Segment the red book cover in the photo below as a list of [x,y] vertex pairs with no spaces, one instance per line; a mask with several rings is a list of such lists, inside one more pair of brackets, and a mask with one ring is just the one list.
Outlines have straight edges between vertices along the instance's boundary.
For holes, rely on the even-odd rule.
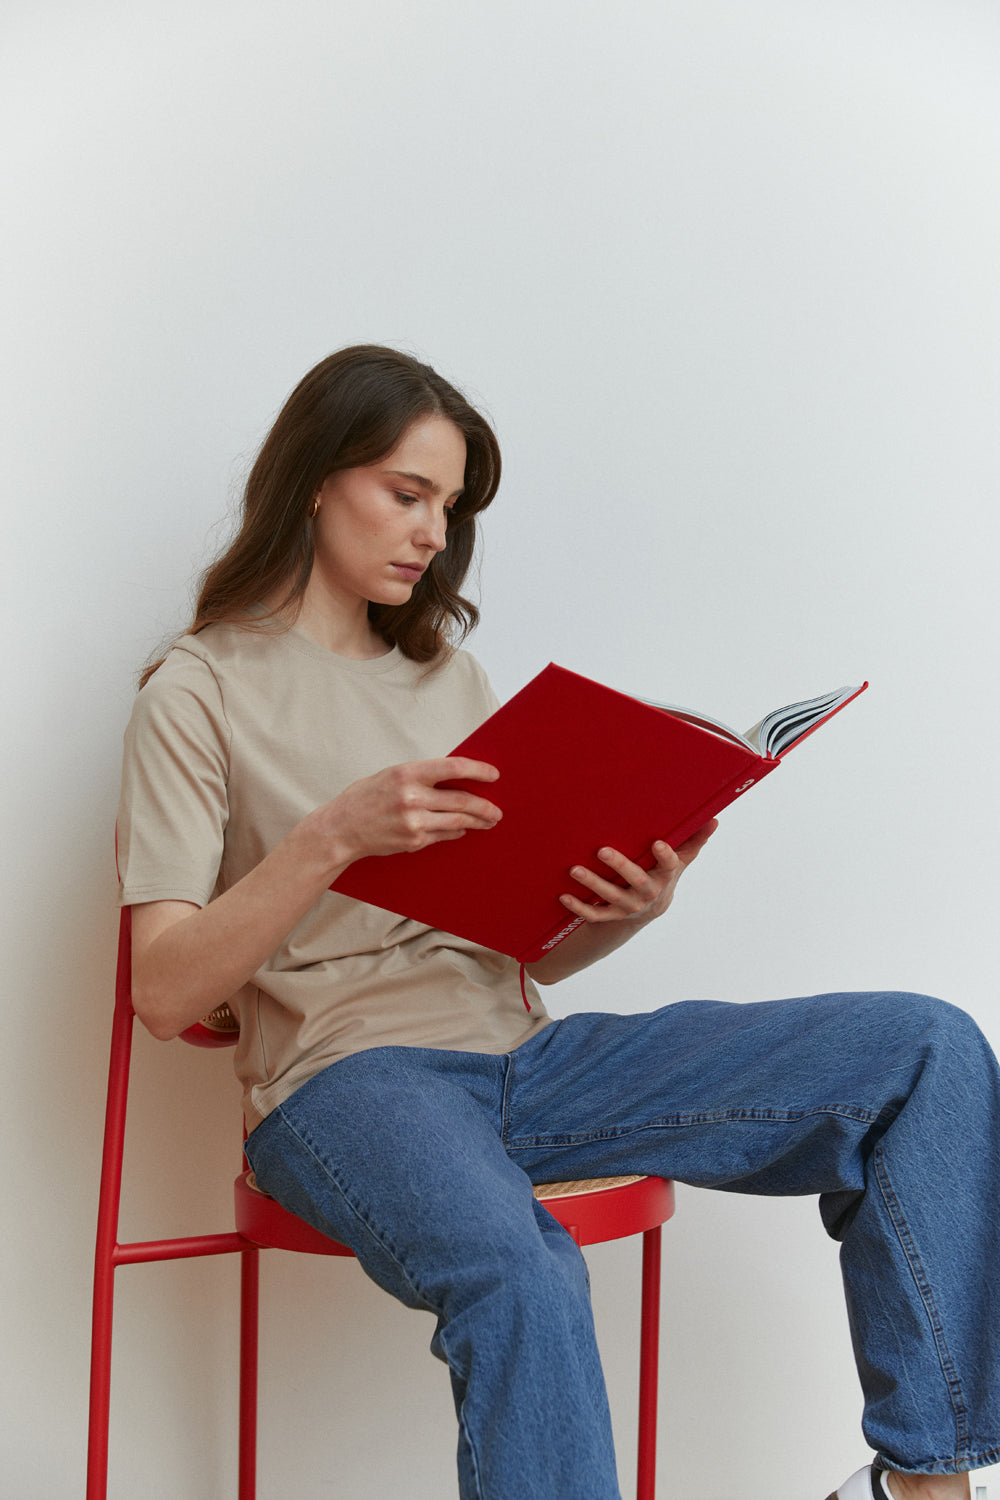
[[676,847],[780,763],[780,755],[864,689],[847,690],[796,709],[820,707],[811,717],[788,710],[782,751],[763,754],[720,725],[632,698],[552,663],[450,753],[495,764],[501,775],[496,783],[447,782],[488,798],[503,810],[503,819],[491,830],[469,830],[462,839],[435,843],[418,852],[360,859],[339,876],[331,888],[530,964],[580,924],[557,898],[566,891],[593,902],[593,893],[571,880],[567,870],[576,863],[602,870],[596,851],[608,845],[648,868],[653,862],[651,844],[659,838]]

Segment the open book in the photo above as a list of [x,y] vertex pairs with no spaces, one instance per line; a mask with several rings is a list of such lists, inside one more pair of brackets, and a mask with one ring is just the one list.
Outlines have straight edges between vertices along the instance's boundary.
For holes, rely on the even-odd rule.
[[358,860],[330,888],[531,964],[561,941],[581,923],[558,899],[567,891],[593,903],[594,894],[571,879],[567,870],[577,863],[605,873],[596,851],[609,845],[648,869],[653,864],[652,843],[660,838],[676,847],[781,763],[781,757],[862,692],[867,683],[774,711],[743,736],[707,716],[630,697],[551,663],[451,753],[491,763],[501,772],[496,783],[448,782],[494,801],[505,815],[492,830],[469,830],[461,839],[436,843],[420,851]]

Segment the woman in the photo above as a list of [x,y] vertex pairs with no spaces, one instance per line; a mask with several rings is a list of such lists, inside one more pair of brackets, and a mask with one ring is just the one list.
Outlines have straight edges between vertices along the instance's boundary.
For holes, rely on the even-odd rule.
[[[475,517],[494,499],[501,465],[488,423],[433,370],[391,350],[361,346],[332,355],[303,379],[281,412],[250,474],[239,536],[206,576],[191,629],[145,677],[127,734],[120,821],[121,903],[133,906],[134,1008],[154,1036],[168,1039],[228,999],[241,1020],[236,1066],[244,1085],[249,1157],[262,1187],[293,1211],[354,1250],[368,1274],[405,1303],[436,1315],[433,1349],[450,1367],[459,1421],[459,1489],[465,1500],[607,1500],[620,1494],[581,1254],[530,1193],[532,1182],[637,1172],[752,1193],[819,1193],[825,1228],[840,1241],[853,1337],[866,1398],[865,1433],[880,1457],[835,1491],[840,1500],[950,1500],[970,1494],[966,1471],[1000,1461],[996,1358],[997,1300],[985,1282],[1000,1248],[992,1205],[1000,1183],[998,1066],[965,1014],[924,996],[830,995],[754,1006],[691,1001],[641,1016],[577,1015],[552,1023],[531,983],[526,1014],[514,961],[329,891],[352,860],[468,836],[488,838],[504,807],[495,767],[446,754],[496,707],[480,667],[453,643],[478,617],[459,592],[475,547]],[[676,851],[659,842],[651,872],[605,849],[598,869],[569,871],[603,903],[562,900],[584,924],[529,972],[546,985],[601,958],[667,909],[679,879],[714,830],[711,824]],[[438,789],[456,777],[482,783],[482,795]]]

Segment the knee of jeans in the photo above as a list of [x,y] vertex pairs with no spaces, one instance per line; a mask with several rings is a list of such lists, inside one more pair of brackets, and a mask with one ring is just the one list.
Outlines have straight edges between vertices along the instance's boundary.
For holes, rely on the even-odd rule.
[[978,1025],[966,1011],[952,1003],[935,997],[917,993],[899,992],[882,997],[883,1005],[889,1009],[884,1016],[894,1034],[915,1044],[924,1043],[937,1054],[949,1053],[961,1059],[965,1066],[974,1066],[984,1062],[991,1068],[996,1067],[993,1053]]

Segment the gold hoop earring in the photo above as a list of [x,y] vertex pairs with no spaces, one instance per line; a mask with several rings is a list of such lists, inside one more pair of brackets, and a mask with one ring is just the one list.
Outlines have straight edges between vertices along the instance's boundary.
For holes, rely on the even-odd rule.
[[313,500],[311,508],[309,512],[309,518],[314,520],[317,515],[320,507],[319,497],[316,495]]

